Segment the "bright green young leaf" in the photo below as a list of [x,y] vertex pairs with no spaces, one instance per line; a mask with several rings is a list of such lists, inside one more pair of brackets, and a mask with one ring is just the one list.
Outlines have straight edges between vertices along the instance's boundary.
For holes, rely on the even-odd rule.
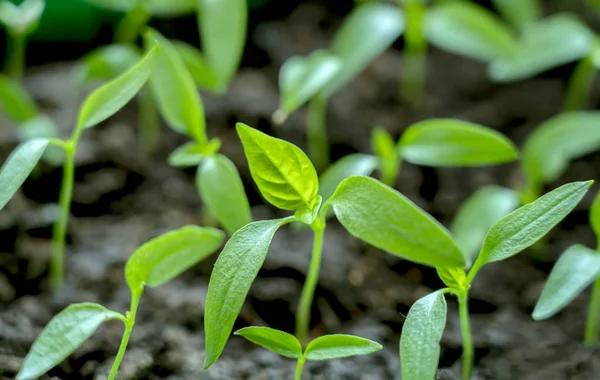
[[424,28],[427,39],[434,45],[441,49],[457,54],[486,62],[499,58],[512,57],[517,53],[517,41],[508,27],[495,15],[481,6],[468,2],[449,2],[432,7],[426,15]]
[[126,280],[131,290],[135,291],[145,285],[152,287],[160,286],[196,264],[211,254],[220,247],[225,237],[223,231],[213,228],[193,226],[189,225],[163,234],[143,244],[127,261],[125,271]]
[[43,138],[39,138],[24,142],[17,147],[6,160],[0,169],[0,210],[5,206],[27,178],[37,163],[44,152],[48,144],[48,139]]
[[590,210],[590,224],[599,242],[600,242],[600,191],[594,199],[592,206]]
[[552,317],[567,305],[600,275],[600,253],[582,245],[574,245],[569,248],[560,256],[552,270],[541,295],[536,305],[532,315],[534,320],[542,320]]
[[39,377],[64,360],[89,338],[103,322],[113,319],[125,320],[121,314],[109,310],[100,305],[92,303],[71,304],[54,317],[42,331],[30,349],[16,378],[18,380],[27,380]]
[[26,35],[31,33],[36,29],[43,11],[44,13],[45,4],[44,0],[24,0],[20,5],[16,5],[9,1],[4,0],[0,2],[0,24],[4,24],[11,34]]
[[422,298],[413,304],[403,325],[400,344],[401,373],[403,380],[435,380],[440,354],[440,343],[446,322],[447,309],[443,291],[439,290]]
[[449,233],[442,225],[400,193],[372,178],[359,176],[353,176],[341,182],[336,192],[329,200],[340,223],[354,236],[376,247],[414,262],[431,266],[453,266],[464,267],[466,263],[463,255],[452,240]]
[[326,360],[349,357],[359,355],[367,355],[381,350],[382,346],[378,343],[371,340],[355,336],[342,334],[333,334],[319,337],[311,341],[306,348],[304,355],[307,360]]
[[374,152],[379,159],[379,169],[381,173],[381,180],[386,184],[393,187],[395,181],[397,177],[400,167],[400,157],[395,145],[395,143],[392,137],[386,129],[382,127],[378,127],[373,130],[372,137],[372,148]]
[[468,289],[469,285],[466,274],[464,269],[460,267],[436,267],[437,274],[447,287],[457,290],[463,290]]
[[254,343],[270,350],[280,355],[288,358],[297,359],[302,356],[302,348],[300,342],[292,334],[266,327],[255,327],[253,326],[240,329],[235,332],[234,335],[239,335]]
[[463,253],[470,259],[474,259],[480,250],[486,235],[490,228],[500,219],[518,208],[521,204],[519,196],[515,190],[493,185],[491,186],[486,186],[478,190],[468,199],[462,204],[454,219],[450,229],[456,243]]
[[37,115],[38,111],[34,102],[27,93],[20,83],[5,75],[0,75],[0,113],[4,115],[14,122],[24,122],[33,118]]
[[358,5],[346,18],[335,36],[331,46],[331,52],[342,61],[342,67],[328,85],[326,89],[327,95],[331,95],[352,80],[368,65],[394,42],[403,33],[405,26],[405,21],[403,15],[399,9],[393,5],[375,2]]
[[520,252],[529,247],[539,240],[572,211],[584,196],[592,185],[593,181],[575,182],[564,185],[548,193],[531,203],[525,205],[496,222],[488,232],[475,266],[506,259]]
[[340,183],[345,179],[353,175],[364,176],[370,175],[377,167],[377,158],[371,155],[355,153],[343,157],[327,168],[320,178],[319,189],[319,193],[325,201],[332,196]]
[[493,0],[492,2],[496,8],[503,17],[505,19],[517,28],[522,29],[526,26],[536,21],[540,18],[542,11],[539,0]]
[[197,140],[200,145],[206,144],[207,140],[205,129],[204,111],[201,99],[191,75],[172,43],[155,30],[149,28],[144,35],[144,44],[148,47],[156,42],[160,47],[156,65],[149,80],[150,86],[161,114],[167,123],[173,130],[187,135]]
[[118,77],[100,87],[90,94],[85,100],[80,110],[78,121],[78,127],[88,128],[97,124],[107,119],[118,111],[135,96],[147,81],[153,69],[156,58],[158,48],[155,44],[142,59],[127,71]]
[[518,44],[517,53],[511,57],[501,57],[491,62],[488,73],[491,79],[498,82],[504,82],[515,81],[534,76],[545,71],[580,59],[588,55],[595,41],[594,33],[581,21],[576,16],[569,14],[557,14],[545,18],[529,25],[523,30],[521,38]]
[[218,80],[213,72],[213,71],[199,49],[192,45],[181,41],[171,41],[173,45],[176,49],[197,86],[211,90],[219,90],[218,85]]
[[477,124],[453,119],[430,119],[411,125],[403,134],[399,143],[399,148],[402,159],[414,164],[432,166],[481,166],[506,163],[515,160],[518,155],[516,148],[508,138],[496,131]]
[[196,0],[199,31],[204,54],[222,90],[226,89],[238,67],[245,47],[248,12],[247,0]]
[[197,187],[203,202],[229,234],[232,234],[239,229],[252,221],[249,204],[241,178],[234,164],[225,155],[217,154],[206,158],[202,163],[197,173],[196,182]]
[[317,195],[318,189],[318,178],[314,167],[304,152],[293,144],[268,135],[239,122],[236,126],[239,136],[243,144],[245,154],[248,161],[251,175],[265,199],[278,208],[286,210],[295,210],[304,205],[309,205]]
[[313,200],[310,205],[304,205],[297,209],[294,215],[298,221],[302,222],[308,225],[312,224],[317,217],[319,213],[322,202],[322,197],[318,194]]
[[291,57],[282,65],[279,75],[279,84],[281,96],[281,107],[286,113],[290,113],[294,111],[314,96],[325,87],[328,83],[340,70],[342,65],[339,59],[329,52],[324,50],[318,50],[305,57],[297,56]]
[[136,48],[129,44],[112,44],[110,45],[101,47],[92,51],[82,58],[82,62],[77,73],[77,79],[80,85],[84,85],[93,80],[109,80],[123,73],[137,63],[141,57],[140,53]]
[[243,227],[233,234],[220,254],[212,272],[207,293],[205,309],[205,341],[206,353],[204,365],[205,369],[209,368],[220,356],[231,333],[234,323],[237,318],[250,287],[265,259],[272,239],[278,228],[292,220],[291,218],[279,219],[253,222]]
[[546,121],[540,125],[531,133],[526,141],[522,151],[522,166],[529,181],[534,184],[541,184],[555,181],[567,168],[570,161],[600,149],[600,111],[578,111],[560,114]]

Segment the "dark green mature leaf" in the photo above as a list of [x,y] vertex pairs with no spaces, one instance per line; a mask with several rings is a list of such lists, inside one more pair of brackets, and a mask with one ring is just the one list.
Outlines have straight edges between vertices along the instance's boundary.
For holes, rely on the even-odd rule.
[[522,155],[522,166],[529,181],[535,184],[541,184],[554,181],[566,170],[570,161],[600,149],[600,111],[579,111],[563,113],[546,121],[536,128],[529,136],[523,148]]
[[205,311],[205,341],[206,353],[204,365],[205,369],[211,366],[221,355],[250,287],[265,259],[272,239],[278,228],[292,220],[292,218],[281,219],[253,222],[243,227],[233,234],[220,254],[212,272],[207,293]]
[[145,243],[128,259],[125,270],[125,276],[132,293],[145,285],[152,287],[162,285],[207,257],[220,247],[225,237],[223,232],[215,228],[201,227],[189,225],[163,234]]
[[153,94],[162,116],[170,127],[177,132],[185,134],[195,139],[202,145],[207,142],[205,128],[204,111],[201,99],[192,77],[172,43],[155,30],[149,29],[144,35],[144,44],[148,47],[157,42],[161,50],[158,55],[155,69],[152,73],[149,81]]
[[519,207],[521,202],[517,191],[510,189],[492,185],[481,188],[462,204],[454,219],[450,229],[456,243],[461,250],[467,257],[472,259],[478,254],[486,235],[489,230],[498,220],[507,215]]
[[86,341],[103,322],[113,319],[125,320],[121,314],[109,310],[100,305],[92,303],[80,303],[70,305],[54,317],[43,330],[32,346],[24,361],[21,369],[17,375],[16,380],[25,380],[37,378],[61,362]]
[[334,193],[340,183],[345,179],[353,175],[366,176],[371,174],[377,168],[377,158],[371,155],[355,153],[343,157],[327,168],[320,178],[319,193],[323,198],[325,200],[329,199]]
[[582,245],[575,245],[570,247],[560,256],[552,270],[541,295],[532,314],[534,320],[541,320],[550,318],[561,310],[596,279],[600,274],[600,253]]
[[495,7],[503,17],[505,19],[516,27],[521,29],[540,18],[542,11],[538,0],[492,0]]
[[480,265],[506,259],[526,249],[540,239],[564,218],[577,205],[587,192],[594,181],[575,182],[564,185],[550,192],[531,203],[525,205],[496,222],[487,235],[477,261]]
[[518,155],[516,148],[508,138],[496,131],[477,124],[453,119],[430,119],[411,125],[403,134],[399,143],[400,153],[403,159],[415,164],[433,166],[477,166],[506,163],[515,160]]
[[599,242],[600,242],[600,191],[594,199],[592,206],[590,210],[590,224]]
[[306,348],[304,356],[307,360],[326,360],[359,355],[367,355],[381,350],[382,346],[378,343],[371,340],[355,336],[342,334],[333,334],[319,337],[311,341]]
[[339,221],[352,235],[374,246],[417,263],[432,266],[452,266],[465,267],[465,259],[453,241],[448,232],[442,225],[400,193],[372,178],[359,176],[352,176],[341,183],[334,195],[330,198],[330,202]]
[[296,359],[300,358],[302,355],[302,347],[299,341],[293,335],[277,330],[266,327],[255,327],[253,326],[240,329],[235,332],[234,335],[242,336],[252,342],[285,357]]
[[433,45],[450,52],[486,62],[499,58],[512,57],[517,53],[517,42],[510,29],[495,15],[481,6],[468,2],[449,2],[435,6],[429,10],[425,18],[425,33],[427,38]]
[[523,30],[522,36],[518,44],[517,52],[514,56],[505,58],[499,57],[491,63],[488,71],[490,78],[498,82],[504,82],[515,81],[534,76],[545,71],[580,59],[587,55],[595,42],[596,37],[588,27],[574,15],[566,14],[556,14],[529,25]]
[[5,25],[12,35],[13,34],[26,35],[31,33],[36,29],[42,14],[45,8],[45,4],[44,0],[25,0],[18,5],[16,5],[9,1],[4,0],[0,2],[0,23]]
[[219,90],[218,80],[213,71],[199,49],[192,45],[181,41],[171,41],[173,45],[177,50],[186,67],[194,80],[197,86],[211,90]]
[[136,48],[129,44],[111,44],[111,45],[100,47],[85,55],[82,59],[82,63],[78,70],[78,80],[80,85],[84,85],[93,80],[109,80],[121,74],[133,66],[141,58],[141,54]]
[[24,122],[35,117],[38,113],[37,108],[33,100],[29,96],[23,87],[15,80],[5,75],[0,75],[0,112],[14,122]]
[[222,90],[226,88],[233,77],[239,65],[245,47],[248,12],[246,0],[197,0],[198,8],[198,22],[204,55]]
[[42,138],[38,138],[20,144],[11,154],[4,163],[0,169],[0,211],[21,186],[35,166],[44,152],[49,143],[48,139]]
[[331,51],[342,61],[342,67],[326,88],[327,95],[334,93],[353,79],[369,64],[392,44],[404,31],[405,23],[403,15],[399,9],[393,5],[375,2],[358,5],[345,19],[344,22],[336,34],[331,46]]
[[236,126],[239,136],[243,144],[245,154],[249,164],[250,172],[260,191],[267,201],[279,208],[287,210],[295,210],[304,205],[309,205],[317,195],[318,189],[318,178],[314,167],[304,152],[293,144],[267,135],[239,122]]
[[234,164],[225,155],[217,154],[206,158],[202,163],[197,173],[196,182],[198,190],[203,201],[210,211],[230,235],[239,229],[252,221],[249,204],[241,178]]
[[442,289],[422,298],[413,304],[403,325],[400,344],[401,371],[403,380],[434,380],[438,365],[440,353],[440,343],[446,322],[447,307]]
[[80,110],[78,121],[78,128],[88,128],[97,124],[107,119],[118,111],[135,96],[147,81],[153,69],[157,54],[158,48],[155,44],[146,54],[141,60],[127,71],[115,79],[103,85],[90,94],[85,100]]

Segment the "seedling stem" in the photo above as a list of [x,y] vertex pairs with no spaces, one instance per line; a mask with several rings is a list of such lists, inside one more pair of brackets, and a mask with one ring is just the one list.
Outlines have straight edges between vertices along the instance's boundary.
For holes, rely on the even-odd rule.
[[130,311],[126,315],[126,319],[124,320],[125,328],[124,332],[118,352],[109,375],[108,380],[114,380],[116,376],[121,362],[125,353],[130,336],[132,330],[135,322],[135,319],[139,301],[143,292],[143,288],[140,289],[132,293],[132,298],[131,302]]
[[303,367],[305,362],[305,358],[304,357],[300,357],[297,362],[297,365],[295,375],[295,380],[302,380],[302,375]]
[[468,380],[470,379],[474,363],[474,352],[471,332],[470,327],[468,304],[468,291],[464,291],[456,293],[459,303],[459,310],[461,325],[461,332],[463,341],[462,376],[462,380]]
[[327,100],[324,95],[316,95],[310,100],[309,104],[307,120],[308,150],[308,154],[318,173],[322,171],[329,165],[329,153],[327,141],[326,126],[326,110]]
[[24,56],[25,54],[26,38],[23,34],[14,32],[16,33],[7,32],[10,49],[10,53],[8,55],[8,60],[6,64],[6,73],[19,81],[22,77],[25,65]]
[[423,33],[423,24],[426,7],[425,2],[408,1],[405,6],[407,22],[407,28],[405,32],[405,47],[403,57],[403,67],[401,71],[401,93],[404,100],[414,106],[421,102],[423,95],[425,83],[426,63],[427,42]]

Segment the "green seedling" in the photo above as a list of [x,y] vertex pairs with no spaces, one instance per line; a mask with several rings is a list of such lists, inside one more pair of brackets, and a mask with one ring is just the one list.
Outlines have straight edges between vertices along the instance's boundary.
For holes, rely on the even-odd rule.
[[600,255],[598,251],[600,247],[600,195],[597,195],[593,203],[590,213],[590,224],[598,239],[599,245],[595,251],[583,245],[574,245],[568,248],[559,258],[552,270],[540,297],[535,307],[532,315],[535,320],[542,320],[552,317],[565,307],[590,285],[594,284],[589,306],[584,338],[585,344],[591,346],[596,345],[598,341],[598,314],[600,310]]
[[130,310],[124,315],[118,312],[109,310],[101,305],[93,303],[79,303],[70,305],[54,317],[42,331],[31,347],[16,378],[18,380],[36,379],[63,361],[88,339],[102,323],[111,320],[119,320],[124,323],[125,329],[118,352],[108,378],[114,380],[126,350],[134,324],[140,299],[146,286],[157,287],[169,281],[213,253],[222,243],[225,237],[223,232],[217,229],[192,226],[185,226],[174,231],[168,232],[145,243],[128,259],[125,268],[125,277],[131,293]]
[[[327,201],[322,208],[322,197],[318,194],[319,184],[316,170],[303,151],[294,145],[282,140],[274,138],[242,124],[237,124],[237,131],[242,141],[252,177],[264,198],[278,209],[293,211],[293,215],[277,219],[251,222],[233,234],[220,254],[210,278],[206,301],[205,325],[206,343],[205,369],[210,367],[220,356],[231,334],[234,323],[239,314],[245,298],[266,257],[270,245],[274,235],[279,228],[291,222],[300,222],[310,226],[314,234],[312,255],[310,265],[297,310],[295,339],[304,344],[308,343],[310,312],[319,275],[326,221]],[[354,342],[362,342],[375,349],[374,343],[357,338],[347,337],[341,340],[324,337],[322,343],[332,345],[332,353],[339,352],[342,345]],[[309,344],[303,352],[295,340],[285,339],[288,343],[295,346],[293,352],[301,362],[309,358]],[[264,330],[263,339],[268,335],[276,334],[283,336],[281,332],[271,334],[274,330]],[[274,343],[269,346],[270,350],[276,347]],[[315,340],[310,344],[315,344],[320,340]]]
[[5,63],[4,70],[7,74],[17,79],[21,78],[23,74],[25,66],[25,53],[28,36],[35,31],[45,7],[45,0],[24,0],[20,5],[16,5],[7,0],[2,0],[0,3],[0,22],[6,29],[8,51],[7,54],[7,62]]
[[463,254],[444,227],[400,193],[372,178],[355,176],[343,181],[327,204],[331,207],[341,224],[354,236],[376,247],[413,262],[434,267],[447,287],[425,297],[415,303],[410,309],[402,331],[400,347],[402,380],[434,380],[437,367],[440,349],[439,345],[446,320],[446,307],[444,295],[450,293],[458,297],[463,345],[463,380],[470,378],[474,363],[474,351],[470,329],[468,302],[469,289],[476,275],[484,265],[509,258],[529,247],[552,229],[577,205],[594,181],[569,183],[520,208],[496,222],[487,233],[484,244],[474,264],[468,272],[463,268],[469,267],[471,258]]
[[373,353],[382,349],[381,345],[370,340],[350,335],[338,334],[328,335],[319,337],[309,342],[304,351],[299,340],[291,334],[266,327],[246,327],[235,332],[234,334],[242,336],[248,340],[280,355],[288,358],[297,360],[297,365],[294,380],[302,380],[303,367],[306,361],[315,361],[336,359],[359,355],[365,355]]

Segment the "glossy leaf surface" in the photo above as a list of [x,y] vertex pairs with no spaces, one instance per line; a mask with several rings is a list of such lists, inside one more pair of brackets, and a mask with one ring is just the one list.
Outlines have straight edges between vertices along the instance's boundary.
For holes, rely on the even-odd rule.
[[15,80],[5,75],[0,75],[0,113],[15,122],[24,122],[33,118],[37,115],[37,108],[33,100],[29,96],[23,87]]
[[365,355],[373,353],[382,349],[380,344],[371,340],[355,336],[342,334],[333,334],[319,337],[310,342],[306,347],[304,355],[307,360],[327,360],[347,357],[359,355]]
[[239,335],[254,343],[285,357],[295,359],[302,357],[302,348],[300,343],[292,334],[266,327],[255,327],[253,326],[240,329],[235,332],[234,335]]

